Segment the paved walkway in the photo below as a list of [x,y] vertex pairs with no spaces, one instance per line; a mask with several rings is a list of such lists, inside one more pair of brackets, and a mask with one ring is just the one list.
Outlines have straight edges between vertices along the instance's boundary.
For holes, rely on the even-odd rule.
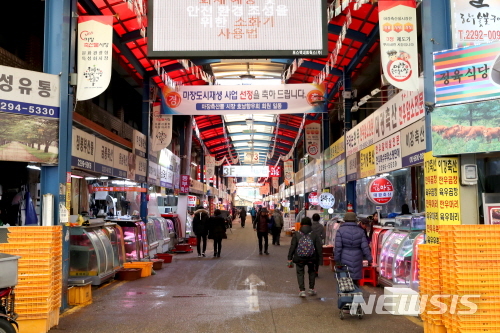
[[[339,320],[334,276],[329,267],[321,267],[316,286],[318,296],[299,298],[295,270],[286,267],[287,253],[291,238],[282,234],[281,246],[270,245],[269,256],[258,254],[257,238],[248,217],[246,227],[242,229],[239,223],[234,223],[232,233],[228,230],[228,240],[223,240],[221,258],[213,258],[213,248],[210,239],[206,258],[197,258],[196,250],[192,253],[175,255],[172,263],[166,265],[153,276],[129,282],[122,281],[109,284],[93,290],[93,303],[85,307],[75,307],[63,314],[58,327],[51,329],[50,333],[70,332],[76,333],[183,332],[229,332],[288,333],[292,332],[385,333],[391,332],[422,333],[424,329],[418,319],[399,316],[370,314],[365,316],[362,320],[349,316],[343,321]],[[382,293],[382,288],[364,287],[365,296]]]
[[4,148],[0,150],[0,160],[20,161],[39,162],[43,162],[42,160],[27,152],[26,146],[18,142],[11,142]]

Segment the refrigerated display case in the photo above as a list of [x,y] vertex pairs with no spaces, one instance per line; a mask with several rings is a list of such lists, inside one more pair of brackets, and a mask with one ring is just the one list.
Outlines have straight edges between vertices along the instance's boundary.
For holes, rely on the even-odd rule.
[[159,241],[161,235],[156,233],[156,227],[154,222],[152,219],[148,219],[148,222],[146,223],[147,237],[148,244],[149,248],[149,254],[152,258],[153,257],[158,253]]
[[125,253],[126,261],[137,261],[143,259],[149,258],[149,247],[147,239],[145,223],[140,220],[111,220],[118,224],[122,228],[124,236],[124,241]]
[[69,277],[76,277],[89,278],[92,285],[99,285],[110,279],[114,278],[115,274],[115,263],[113,247],[109,238],[103,230],[104,226],[104,221],[92,222],[90,219],[89,226],[77,226],[69,228],[70,232],[70,266]]
[[422,230],[425,229],[425,217],[422,215],[402,215],[396,217],[395,222],[396,228],[383,245],[380,256],[380,272],[379,283],[386,286],[401,285],[409,285],[412,278],[412,268],[411,264],[413,253],[413,246],[416,240],[419,242],[423,241]]
[[419,291],[420,284],[419,269],[419,258],[418,245],[423,244],[425,241],[425,234],[426,233],[422,232],[415,239],[413,245],[413,255],[411,261],[411,271],[410,288],[416,291]]
[[125,261],[125,252],[124,245],[123,232],[122,228],[118,225],[114,223],[106,223],[103,230],[107,236],[110,240],[113,250],[113,265],[115,270],[122,268]]
[[166,222],[164,218],[158,217],[149,217],[148,220],[149,220],[154,224],[155,234],[158,242],[157,253],[163,253],[168,251],[168,244],[170,240],[168,227]]
[[393,228],[391,227],[383,227],[379,225],[373,226],[374,230],[372,235],[372,239],[370,244],[371,248],[372,255],[373,261],[373,265],[379,269],[379,258],[383,243],[392,232]]

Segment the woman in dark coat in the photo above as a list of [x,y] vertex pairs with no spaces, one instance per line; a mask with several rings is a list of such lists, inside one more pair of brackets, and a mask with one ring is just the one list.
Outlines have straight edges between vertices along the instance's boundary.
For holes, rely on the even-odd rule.
[[339,263],[348,266],[351,277],[355,282],[355,283],[362,278],[363,257],[368,260],[369,264],[373,261],[369,245],[368,244],[366,235],[364,230],[358,226],[356,222],[357,218],[356,214],[352,212],[347,212],[344,217],[344,223],[339,228],[336,234],[335,240],[334,259],[337,264]]
[[218,208],[214,212],[214,216],[210,217],[209,222],[209,238],[214,240],[214,257],[220,257],[221,247],[222,240],[226,234],[226,226],[224,218],[221,216],[221,212]]
[[247,218],[247,213],[245,209],[246,208],[242,208],[240,212],[241,226],[243,227],[245,226],[246,216]]

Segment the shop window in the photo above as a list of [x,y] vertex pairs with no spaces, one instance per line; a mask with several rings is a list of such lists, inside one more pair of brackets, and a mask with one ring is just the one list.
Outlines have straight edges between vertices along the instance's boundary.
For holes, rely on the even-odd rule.
[[[394,187],[393,199],[388,204],[382,205],[382,217],[386,217],[390,213],[400,213],[402,204],[408,204],[411,211],[413,204],[411,198],[412,198],[411,175],[411,170],[406,168],[391,172],[385,175],[386,178],[391,181]],[[373,179],[369,177],[356,181],[356,190],[357,212],[358,214],[369,215],[373,214],[376,210],[376,205],[369,201],[367,194],[367,189],[369,181]]]

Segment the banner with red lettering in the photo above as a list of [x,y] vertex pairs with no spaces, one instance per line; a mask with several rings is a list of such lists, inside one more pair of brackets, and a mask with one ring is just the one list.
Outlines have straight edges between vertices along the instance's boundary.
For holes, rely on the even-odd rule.
[[379,18],[381,57],[382,67],[385,76],[390,83],[400,89],[411,91],[417,91],[419,87],[418,82],[418,53],[416,4],[415,0],[403,0],[399,1],[391,0],[378,0]]
[[90,99],[99,95],[105,91],[110,83],[112,70],[113,21],[113,16],[97,15],[99,16],[78,16],[78,23],[77,63],[78,71],[78,81],[76,97],[78,101]]

